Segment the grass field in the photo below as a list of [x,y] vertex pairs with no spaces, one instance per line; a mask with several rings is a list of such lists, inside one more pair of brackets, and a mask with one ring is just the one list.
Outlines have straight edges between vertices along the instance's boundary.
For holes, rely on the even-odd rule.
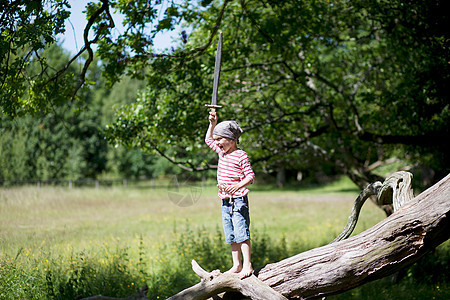
[[[169,185],[163,188],[139,187],[78,188],[56,187],[28,187],[0,189],[0,299],[74,299],[99,294],[111,296],[129,296],[146,283],[149,287],[148,298],[163,299],[197,282],[199,278],[190,270],[190,260],[195,259],[206,269],[226,269],[230,267],[231,256],[222,236],[219,203],[214,185],[192,185],[177,189]],[[249,196],[250,201],[253,260],[254,268],[327,243],[338,235],[345,225],[353,202],[360,191],[349,181],[344,179],[320,188],[278,188],[254,185]],[[450,295],[448,281],[449,246],[447,241],[436,252],[406,271],[404,277],[394,284],[387,278],[330,298],[337,299],[448,299]],[[361,213],[354,235],[372,226],[384,218],[384,213],[371,202],[367,202]]]

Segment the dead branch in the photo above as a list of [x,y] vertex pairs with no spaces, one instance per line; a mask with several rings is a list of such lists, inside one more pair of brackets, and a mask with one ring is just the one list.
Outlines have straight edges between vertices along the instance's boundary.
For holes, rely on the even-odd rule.
[[202,278],[201,282],[169,298],[168,300],[196,300],[207,299],[220,293],[227,292],[237,292],[251,299],[268,300],[286,300],[288,299],[275,291],[256,277],[255,275],[242,279],[241,280],[237,274],[221,274],[220,271],[216,270],[210,273],[201,268],[193,259],[192,264],[194,272]]
[[378,181],[367,186],[360,194],[355,201],[351,214],[349,217],[348,222],[342,233],[334,240],[331,242],[336,242],[348,238],[353,231],[356,225],[361,208],[367,199],[371,196],[377,196],[376,205],[388,205],[393,204],[394,212],[396,211],[407,202],[413,199],[412,178],[412,174],[404,171],[400,171],[393,174],[385,180],[383,184]]

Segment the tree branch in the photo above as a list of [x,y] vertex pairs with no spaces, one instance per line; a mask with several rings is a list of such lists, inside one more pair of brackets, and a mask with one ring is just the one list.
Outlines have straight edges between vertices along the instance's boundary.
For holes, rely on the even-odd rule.
[[217,168],[211,165],[208,165],[204,167],[198,167],[191,163],[187,161],[178,161],[174,158],[173,158],[168,155],[163,151],[157,147],[157,144],[150,140],[148,141],[151,146],[151,148],[150,148],[144,145],[140,147],[150,150],[154,150],[161,156],[167,160],[171,163],[183,169],[184,170],[191,172],[198,171],[204,171]]
[[[150,58],[154,57],[161,58],[184,58],[192,56],[191,58],[193,59],[199,56],[210,47],[214,38],[217,33],[221,23],[227,6],[232,0],[225,0],[222,6],[222,8],[219,14],[215,24],[212,29],[207,42],[203,45],[192,50],[188,51],[181,51],[176,54],[166,54],[146,53],[136,56],[140,58],[145,57]],[[127,62],[130,58],[126,60]]]
[[241,280],[237,274],[222,274],[217,270],[210,273],[201,268],[194,259],[192,262],[194,272],[201,277],[202,281],[196,285],[184,290],[168,299],[169,300],[200,300],[209,298],[223,292],[238,292],[241,294],[254,300],[287,300],[287,298],[275,291],[253,275]]
[[259,33],[270,43],[274,43],[274,40],[265,32],[264,32],[250,13],[247,8],[245,2],[245,0],[241,0],[241,6],[243,10],[247,16],[250,20],[252,24],[256,27]]
[[448,146],[449,134],[444,132],[440,133],[435,133],[423,135],[381,135],[369,132],[366,131],[358,136],[362,140],[374,142],[380,144],[398,144],[409,145],[432,146]]

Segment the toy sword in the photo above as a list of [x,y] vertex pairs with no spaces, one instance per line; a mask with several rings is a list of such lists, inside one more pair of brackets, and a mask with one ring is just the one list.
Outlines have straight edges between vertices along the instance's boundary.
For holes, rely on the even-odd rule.
[[220,32],[219,36],[219,40],[216,53],[215,67],[214,72],[213,92],[212,97],[211,104],[206,104],[205,106],[209,107],[211,111],[215,111],[217,107],[218,108],[220,108],[223,106],[217,105],[217,98],[218,90],[220,75],[221,67],[222,45],[222,32]]

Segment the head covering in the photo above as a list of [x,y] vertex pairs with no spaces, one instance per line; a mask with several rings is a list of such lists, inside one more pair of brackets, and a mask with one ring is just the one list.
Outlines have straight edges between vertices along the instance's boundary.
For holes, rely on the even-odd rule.
[[223,137],[228,138],[234,141],[237,141],[243,132],[243,131],[239,126],[237,122],[233,120],[229,120],[227,121],[223,121],[216,125],[213,131],[213,135],[215,135]]

